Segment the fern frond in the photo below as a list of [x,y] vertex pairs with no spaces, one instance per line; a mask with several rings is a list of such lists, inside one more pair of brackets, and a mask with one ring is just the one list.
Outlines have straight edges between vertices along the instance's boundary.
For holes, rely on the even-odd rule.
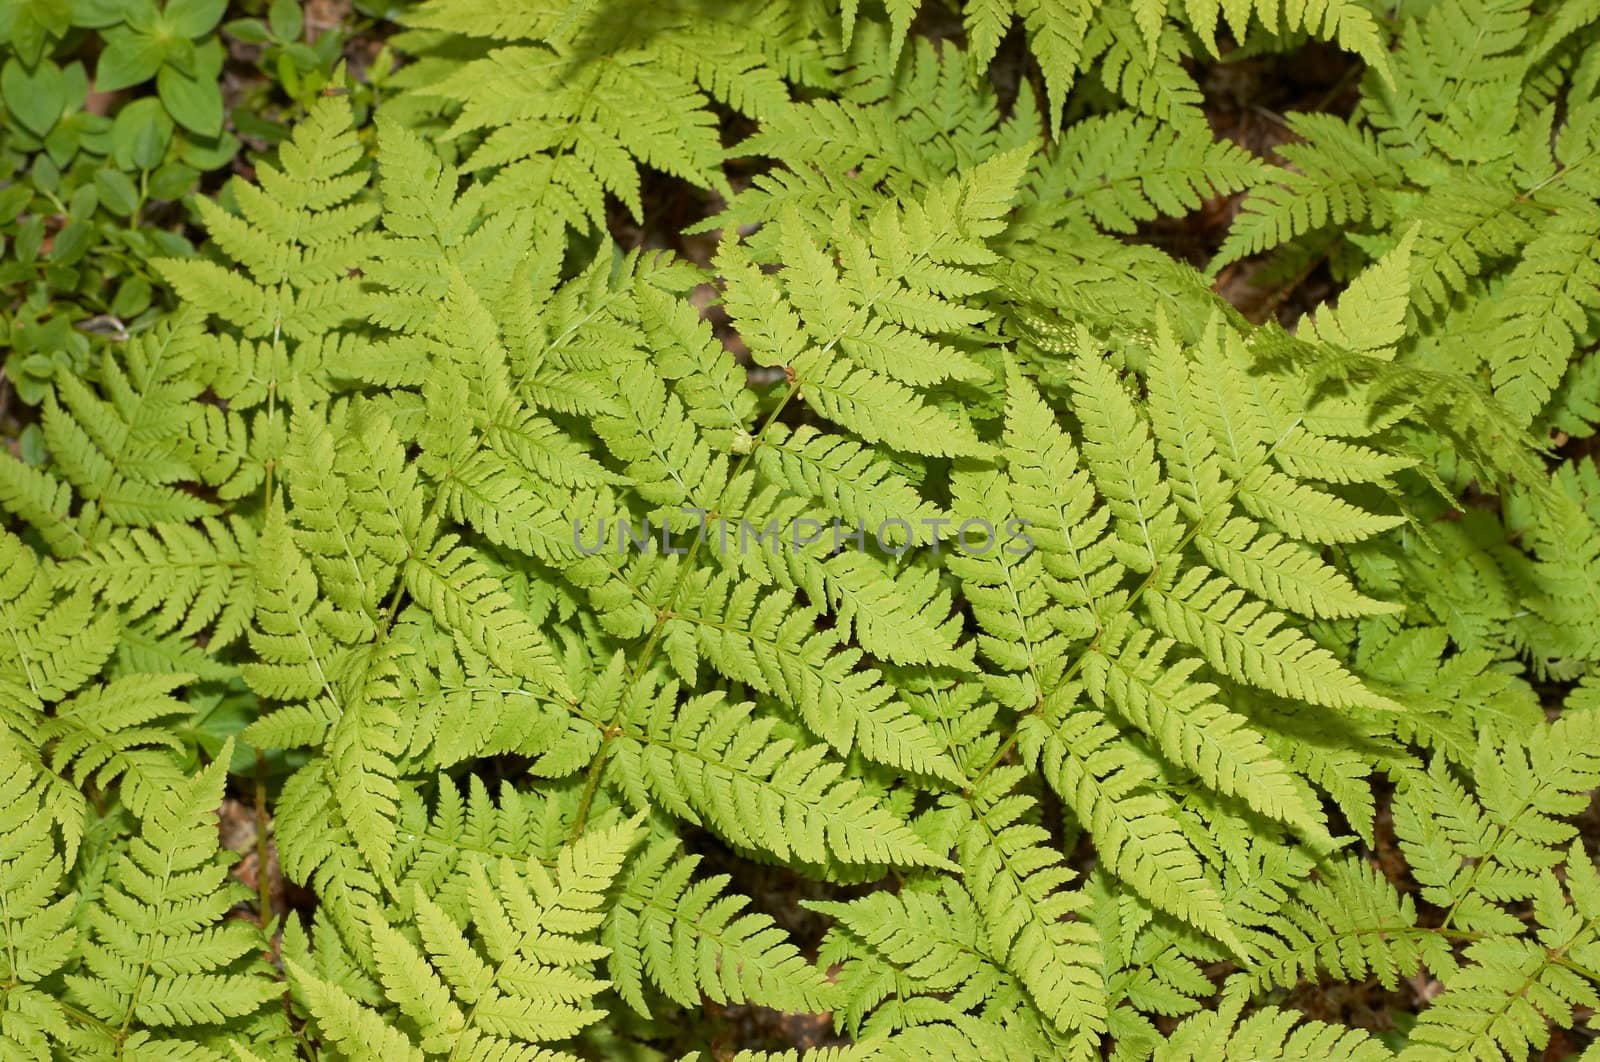
[[405,584],[420,606],[429,610],[443,629],[458,635],[507,674],[527,679],[563,697],[572,696],[542,636],[524,615],[515,610],[499,584],[478,561],[470,547],[459,545],[453,536],[444,536],[423,554],[409,559],[404,570]]
[[1240,1021],[1242,996],[1236,993],[1226,999],[1219,1011],[1189,1018],[1153,1054],[1157,1062],[1225,1062],[1248,1059],[1302,1062],[1332,1058],[1348,1059],[1352,1062],[1386,1062],[1396,1056],[1366,1031],[1315,1021],[1306,1021],[1294,1012],[1266,1006]]
[[[816,610],[794,608],[790,597],[780,592],[764,594],[750,581],[732,585],[728,577],[712,577],[699,600],[687,599],[684,619],[694,626],[692,638],[711,664],[728,677],[773,694],[796,710],[807,727],[844,755],[857,746],[870,760],[954,781],[959,776],[937,740],[880,680],[876,672],[859,668],[860,654],[857,650],[838,651],[841,639],[836,632],[814,630]],[[669,646],[679,627],[674,620],[663,629]],[[904,638],[909,632],[898,624],[885,637]]]
[[136,815],[145,815],[152,802],[185,777],[176,754],[182,753],[182,743],[159,720],[188,712],[188,705],[168,695],[189,681],[192,676],[177,674],[161,676],[139,675],[123,677],[79,693],[56,706],[53,716],[39,727],[39,740],[49,751],[49,761],[54,772],[71,776],[79,787],[91,783],[103,790],[118,782],[123,800]]
[[364,229],[379,211],[376,203],[359,199],[369,180],[346,102],[326,97],[311,110],[281,153],[279,166],[264,165],[256,171],[260,185],[238,184],[240,216],[231,215],[205,199],[200,208],[208,230],[230,260],[240,262],[248,277],[209,261],[168,259],[158,265],[163,275],[189,306],[238,328],[244,337],[279,343],[282,337],[308,341],[358,313],[363,304],[360,281],[348,274],[360,268],[375,248],[375,237]]
[[1028,201],[1022,216],[1030,225],[1084,218],[1111,232],[1134,232],[1138,224],[1163,215],[1180,216],[1199,207],[1205,198],[1239,191],[1257,184],[1266,176],[1259,163],[1227,141],[1214,141],[1207,130],[1190,122],[1168,125],[1127,112],[1117,112],[1073,124],[1053,147],[1038,176],[1026,188]]
[[0,1001],[0,1045],[24,1058],[48,1054],[48,1038],[63,1039],[69,1027],[62,1002],[49,988],[47,980],[69,962],[80,938],[74,915],[79,896],[63,889],[67,868],[74,854],[59,847],[42,779],[16,758],[8,735],[0,738],[0,798],[5,810],[0,816],[0,916],[0,980],[8,987]]
[[191,637],[204,631],[218,647],[234,642],[245,631],[254,608],[249,557],[254,553],[255,531],[249,523],[237,518],[226,521],[208,518],[198,525],[165,523],[110,538],[58,568],[57,578],[64,586],[91,588],[113,604],[123,607],[131,620],[149,615],[152,630],[159,635]]
[[378,1050],[420,1059],[428,1053],[465,1052],[468,1057],[526,1057],[526,1046],[567,1039],[604,1015],[591,1002],[605,984],[589,975],[590,965],[608,952],[591,938],[602,916],[596,911],[635,839],[640,819],[595,831],[560,852],[553,873],[534,860],[521,865],[503,858],[492,874],[475,863],[470,866],[469,919],[463,925],[419,891],[411,898],[419,940],[377,920],[369,927],[385,1007],[375,1011],[299,965],[288,966],[294,983],[303,992],[324,1035],[356,1054]]
[[818,957],[823,964],[839,961],[838,988],[851,1005],[835,1020],[857,1037],[867,1038],[940,1020],[957,1020],[968,1011],[980,1007],[991,1022],[1028,1004],[1023,985],[990,955],[981,920],[970,896],[952,881],[908,886],[896,894],[881,891],[851,902],[809,902],[808,907],[835,919]]
[[683,854],[673,837],[656,837],[631,862],[620,882],[619,902],[609,914],[600,938],[610,950],[608,968],[617,991],[642,1015],[650,1013],[643,990],[646,982],[678,1005],[694,1006],[703,996],[719,1003],[755,1002],[784,1011],[824,1010],[832,991],[820,967],[809,964],[768,915],[744,911],[749,902],[745,897],[725,893],[727,875],[695,876],[701,858]]
[[1058,852],[1045,845],[1049,835],[1026,817],[1034,801],[1019,794],[1008,794],[1015,780],[1011,771],[998,771],[972,795],[972,820],[964,825],[958,846],[963,875],[983,922],[990,953],[1018,978],[1042,1013],[1061,1030],[1102,1031],[1106,1019],[1102,974],[1098,966],[1097,937],[1090,923],[1068,917],[1086,905],[1083,893],[1061,888],[1075,876]]
[[1559,818],[1575,815],[1586,806],[1589,792],[1600,780],[1600,740],[1590,715],[1580,711],[1534,731],[1525,741],[1509,740],[1497,744],[1483,737],[1471,765],[1477,785],[1477,797],[1468,794],[1443,758],[1436,757],[1427,772],[1409,775],[1395,810],[1397,831],[1407,845],[1408,858],[1429,902],[1447,911],[1451,923],[1486,932],[1512,932],[1515,922],[1497,904],[1532,897],[1543,879],[1566,858],[1564,849],[1575,831]]
[[1550,1022],[1565,1028],[1572,1023],[1574,1006],[1591,1006],[1598,992],[1589,964],[1600,950],[1600,876],[1581,844],[1573,843],[1564,862],[1565,890],[1552,873],[1540,877],[1533,896],[1534,940],[1516,936],[1493,936],[1468,945],[1461,969],[1444,975],[1446,990],[1420,1018],[1401,1059],[1428,1060],[1462,1056],[1509,1060],[1544,1048],[1550,1040]]
[[[751,704],[727,704],[721,694],[704,695],[679,704],[671,683],[652,699],[641,696],[629,711],[628,729],[614,740],[618,749],[608,763],[623,790],[642,803],[647,796],[685,820],[705,823],[734,844],[821,865],[830,862],[939,866],[949,865],[853,779],[843,778],[843,764],[828,757],[826,746],[801,744],[775,733],[777,721],[770,717],[753,717]],[[743,811],[758,808],[754,819]]]
[[67,977],[71,998],[95,1018],[124,1029],[135,1020],[145,1027],[172,1032],[141,1036],[151,1053],[169,1048],[179,1058],[209,1026],[252,1013],[281,992],[280,984],[259,966],[244,961],[259,948],[258,932],[248,923],[223,917],[244,891],[216,860],[217,840],[213,818],[221,792],[231,744],[211,766],[150,799],[140,833],[113,867],[103,900],[88,913],[89,939],[83,944],[82,970]]

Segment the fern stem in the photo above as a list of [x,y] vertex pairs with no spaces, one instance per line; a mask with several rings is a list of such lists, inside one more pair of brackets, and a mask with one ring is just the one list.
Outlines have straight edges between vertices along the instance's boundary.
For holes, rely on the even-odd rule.
[[[74,1021],[84,1025],[93,1026],[111,1035],[120,1037],[113,1026],[89,1013],[58,998],[57,1002],[62,1012]],[[7,986],[7,990],[16,986]]]
[[266,805],[266,760],[263,752],[257,748],[255,755],[255,804],[258,906],[258,921],[264,930],[271,920],[271,888],[268,870],[268,815]]

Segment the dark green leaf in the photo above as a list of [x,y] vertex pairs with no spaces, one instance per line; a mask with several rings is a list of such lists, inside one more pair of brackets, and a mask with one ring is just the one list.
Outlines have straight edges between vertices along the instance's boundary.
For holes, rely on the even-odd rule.
[[138,191],[132,180],[120,170],[105,168],[96,172],[95,185],[99,192],[101,200],[107,209],[118,216],[126,217],[132,214],[138,205]]
[[155,76],[167,52],[167,45],[158,39],[128,30],[118,30],[106,36],[108,42],[96,65],[96,88],[101,91],[113,91],[144,82]]
[[112,119],[80,110],[69,119],[79,132],[80,149],[98,155],[108,155],[111,151],[110,135],[113,124]]
[[10,224],[27,206],[32,197],[32,189],[26,183],[16,183],[0,190],[0,224]]
[[110,308],[111,314],[124,319],[136,316],[151,306],[152,296],[152,287],[146,279],[136,276],[124,281],[118,289]]
[[194,253],[194,246],[180,234],[160,229],[148,229],[150,243],[155,249],[157,255],[172,257],[189,255]]
[[269,21],[273,34],[278,40],[286,42],[297,40],[303,32],[303,13],[299,0],[273,0],[269,9]]
[[236,108],[232,114],[233,127],[243,136],[264,141],[273,146],[283,140],[287,134],[286,126],[243,108]]
[[39,155],[34,158],[31,168],[31,175],[34,186],[40,191],[54,194],[59,191],[61,182],[61,170],[47,155]]
[[65,167],[69,165],[80,145],[80,133],[77,124],[71,120],[77,115],[73,115],[58,123],[45,138],[45,148],[51,158],[58,166]]
[[114,158],[120,168],[150,170],[159,165],[171,140],[174,130],[173,122],[157,100],[145,97],[127,105],[118,114],[114,122],[111,135]]
[[150,198],[158,200],[175,200],[188,193],[198,178],[198,173],[195,169],[177,162],[169,162],[157,169],[151,176],[148,189]]
[[169,0],[165,10],[164,22],[174,31],[186,37],[196,38],[211,32],[219,23],[226,8],[226,0]]
[[221,132],[223,111],[220,87],[212,80],[201,80],[184,74],[170,66],[162,68],[157,80],[160,99],[174,119],[185,128],[206,136],[215,136]]
[[18,57],[31,68],[43,57],[47,41],[63,37],[72,26],[72,16],[66,0],[23,0],[12,5],[10,24],[5,31]]
[[73,191],[67,202],[67,215],[71,220],[90,221],[99,208],[100,196],[96,186],[92,183],[80,186]]
[[211,171],[228,165],[239,152],[241,145],[237,138],[225,132],[214,138],[191,138],[183,146],[180,157],[185,164],[199,171]]
[[[298,71],[302,73],[309,73],[318,69],[323,65],[321,56],[310,46],[298,42],[289,45],[284,49],[284,54],[293,60]],[[322,39],[332,39],[330,36]]]
[[155,5],[148,0],[73,0],[71,18],[75,24],[86,27],[103,28],[131,21],[151,21],[155,14]]
[[0,71],[0,91],[10,112],[26,128],[42,136],[47,133],[61,116],[66,103],[66,85],[61,70],[52,62],[44,61],[30,74],[18,60],[10,59]]
[[271,40],[271,36],[266,26],[258,19],[236,19],[225,24],[223,28],[225,33],[242,43],[255,44],[265,44]]
[[49,258],[54,264],[64,266],[73,264],[83,257],[93,241],[94,227],[89,221],[72,221],[57,233],[52,245]]
[[36,259],[44,237],[44,219],[37,215],[29,217],[19,226],[13,249],[16,259],[25,262],[30,262]]

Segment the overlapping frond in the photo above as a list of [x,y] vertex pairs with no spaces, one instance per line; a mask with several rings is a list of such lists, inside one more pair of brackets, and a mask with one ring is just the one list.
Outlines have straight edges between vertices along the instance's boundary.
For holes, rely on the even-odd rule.
[[218,846],[213,814],[219,800],[227,761],[224,757],[193,777],[183,778],[147,804],[140,831],[110,870],[104,893],[88,914],[80,971],[67,976],[70,999],[103,1025],[78,1024],[65,1038],[83,1058],[116,1058],[121,1054],[117,1033],[135,1021],[148,1032],[139,1033],[139,1048],[152,1055],[167,1051],[171,1057],[199,1057],[209,1025],[220,1029],[224,1022],[251,1014],[281,993],[281,986],[255,958],[261,943],[259,930],[248,922],[224,917],[244,890],[237,882],[226,888],[227,868],[217,860]]
[[[1379,20],[1364,2],[972,0],[959,46],[917,2],[427,0],[393,44],[411,55],[369,137],[346,100],[323,98],[270,159],[195,210],[213,238],[206,254],[162,264],[183,310],[39,386],[37,422],[1,460],[0,709],[0,1056],[98,1059],[673,1058],[708,1044],[700,1015],[747,1007],[833,1015],[836,1059],[1521,1059],[1598,1006],[1600,887],[1576,826],[1600,777],[1593,670],[1600,653],[1600,475],[1554,435],[1594,430],[1596,5],[1454,0]],[[1370,63],[1351,116],[1295,115],[1276,171],[1206,129],[1189,60],[1229,34],[1244,55],[1316,37]],[[1218,264],[1271,250],[1303,277],[1326,258],[1343,291],[1294,325],[1254,324],[1222,303],[1208,278],[1130,235],[1247,192]],[[1444,988],[1394,1045],[1282,1009],[1285,994],[1323,977],[1396,987],[1424,974]],[[694,186],[702,245],[653,212],[653,186]],[[217,806],[243,866],[218,859]]]

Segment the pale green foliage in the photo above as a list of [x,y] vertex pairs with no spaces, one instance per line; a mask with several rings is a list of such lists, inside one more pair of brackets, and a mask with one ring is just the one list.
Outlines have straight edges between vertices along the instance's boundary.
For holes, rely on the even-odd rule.
[[110,527],[180,525],[215,512],[212,506],[172,485],[199,478],[188,447],[189,426],[199,416],[192,402],[201,390],[194,377],[197,340],[193,330],[182,321],[161,326],[124,346],[120,362],[107,350],[102,356],[97,377],[99,393],[77,376],[62,371],[56,378],[56,390],[46,398],[42,416],[42,433],[56,464],[49,472],[25,465],[9,452],[0,454],[0,497],[10,509],[24,515],[57,555],[73,555],[105,539]]
[[[806,1059],[1523,1059],[1600,1002],[1600,879],[1574,828],[1600,778],[1600,471],[1541,453],[1530,431],[1588,432],[1594,421],[1593,7],[1454,0],[1382,22],[1357,2],[967,3],[965,50],[912,32],[919,5],[429,1],[398,43],[420,57],[368,136],[340,98],[323,99],[256,179],[195,207],[213,236],[209,256],[161,263],[183,309],[43,392],[38,435],[1,460],[0,691],[0,1058],[644,1060],[713,1050],[709,1005],[830,1013],[843,1043]],[[1208,133],[1180,57],[1227,30],[1251,49],[1310,34],[1373,63],[1352,120],[1301,115],[1281,172]],[[1189,267],[1124,236],[1247,189],[1224,259],[1276,246],[1295,269],[1328,255],[1348,286],[1292,329],[1249,323]],[[1382,1039],[1287,1010],[1291,990],[1322,977],[1397,987],[1422,973],[1445,986],[1408,1034]],[[598,239],[614,197],[649,226],[642,181],[671,178],[719,195],[701,263]],[[976,79],[1016,21],[1039,63],[1045,101]],[[234,879],[213,826],[222,802],[259,831]],[[317,904],[274,920],[268,854]],[[769,879],[792,884],[825,929],[770,907]],[[1370,858],[1392,835],[1415,890],[1401,891]],[[717,117],[731,110],[755,131],[724,145]],[[1067,94],[1091,72],[1112,95]]]
[[[1567,819],[1584,810],[1600,777],[1600,718],[1575,698],[1568,713],[1554,723],[1538,725],[1523,738],[1497,741],[1488,729],[1475,755],[1453,764],[1445,755],[1405,773],[1393,813],[1402,851],[1421,888],[1420,899],[1443,913],[1437,925],[1421,923],[1414,898],[1401,896],[1371,869],[1346,861],[1285,908],[1266,928],[1287,946],[1263,942],[1262,947],[1278,957],[1256,976],[1257,984],[1289,984],[1322,971],[1347,980],[1372,975],[1389,986],[1423,966],[1444,983],[1445,991],[1422,1016],[1401,1059],[1418,1061],[1457,1058],[1520,1059],[1549,1042],[1549,1024],[1570,1025],[1574,1006],[1592,1006],[1596,991],[1591,972],[1600,953],[1600,878]],[[1518,916],[1518,904],[1531,903],[1531,919]]]
[[1341,271],[1404,240],[1416,326],[1398,356],[1481,376],[1522,426],[1547,415],[1567,430],[1588,434],[1593,420],[1565,401],[1545,410],[1582,347],[1592,344],[1600,305],[1600,215],[1594,204],[1600,188],[1595,149],[1600,126],[1595,77],[1573,58],[1593,49],[1595,13],[1592,5],[1511,0],[1446,0],[1407,24],[1394,57],[1392,83],[1370,82],[1355,116],[1343,123],[1324,115],[1291,115],[1289,124],[1306,142],[1286,145],[1279,152],[1293,166],[1250,197],[1218,261],[1295,242],[1283,252],[1293,259],[1327,255]]
[[1386,1062],[1394,1057],[1388,1049],[1364,1032],[1316,1021],[1301,1022],[1295,1013],[1266,1006],[1239,1022],[1239,1014],[1244,997],[1236,993],[1226,997],[1221,1007],[1215,1012],[1188,1019],[1154,1055],[1155,1062],[1315,1062],[1335,1058],[1352,1062]]
[[[132,1020],[152,1030],[174,1029],[176,1038],[202,1035],[205,1026],[250,1014],[281,991],[253,955],[260,935],[247,921],[222,920],[243,887],[223,887],[227,872],[215,861],[216,839],[208,817],[219,796],[226,759],[221,758],[194,779],[182,779],[145,809],[141,830],[111,870],[100,905],[86,920],[91,937],[82,950],[83,972],[68,977],[69,995],[89,1013],[111,1026],[126,1030]],[[117,1053],[102,1029],[80,1029],[82,1058]],[[159,1038],[141,1043],[141,1049],[153,1050]]]
[[349,1058],[373,1060],[435,1056],[486,1058],[530,1057],[516,1046],[563,1040],[605,1015],[590,1004],[605,984],[589,976],[589,965],[607,951],[587,939],[600,922],[604,892],[620,868],[637,828],[637,820],[604,830],[593,830],[561,853],[553,874],[533,859],[521,866],[503,857],[491,872],[474,864],[466,891],[471,920],[465,929],[418,889],[410,906],[418,941],[378,918],[366,927],[383,994],[395,1013],[381,1017],[338,988],[290,961],[290,982],[304,998],[323,1036]]
[[790,85],[824,85],[832,80],[835,52],[812,33],[818,5],[810,0],[765,0],[732,8],[690,0],[634,5],[617,0],[580,3],[540,0],[486,3],[481,0],[435,0],[416,9],[406,21],[419,29],[405,39],[424,57],[400,78],[419,107],[448,113],[448,138],[463,144],[464,167],[485,177],[475,192],[489,211],[515,204],[533,206],[545,222],[564,222],[578,229],[603,223],[607,195],[619,199],[637,217],[642,216],[640,164],[727,193],[712,101],[755,118],[767,118],[788,104]]
[[[1188,29],[1206,51],[1216,54],[1218,29],[1224,27],[1240,41],[1259,28],[1270,34],[1304,32],[1339,44],[1385,72],[1388,64],[1379,27],[1370,10],[1354,0],[1133,0],[971,0],[965,5],[964,24],[974,65],[988,65],[1014,21],[1023,25],[1048,87],[1051,125],[1059,118],[1068,91],[1081,74],[1097,67],[1105,84],[1140,109],[1167,118],[1174,89],[1194,96],[1184,104],[1199,102],[1179,64],[1178,27]],[[920,5],[916,0],[886,3],[896,43],[903,40]],[[851,33],[855,1],[846,0],[846,34]]]
[[0,787],[6,810],[0,821],[0,878],[4,899],[0,901],[0,977],[6,986],[0,1028],[6,1029],[3,1044],[15,1053],[28,1049],[36,1055],[47,1050],[47,1034],[60,1038],[68,1027],[59,1000],[38,985],[66,964],[79,937],[73,918],[76,896],[61,893],[66,864],[62,851],[51,844],[54,825],[42,806],[38,778],[21,763],[13,761],[15,738],[8,734],[3,739],[11,765]]
[[[1086,73],[1142,113],[1192,128],[1202,124],[1195,78],[1181,65],[1193,46],[1215,57],[1219,29],[1244,42],[1310,36],[1336,42],[1389,77],[1384,35],[1369,9],[1357,0],[972,0],[963,6],[967,63],[947,65],[937,90],[929,82],[937,63],[902,78],[896,62],[907,47],[921,54],[929,42],[907,34],[923,5],[919,0],[885,0],[888,24],[861,18],[859,0],[751,0],[733,7],[687,0],[631,6],[624,0],[509,0],[429,0],[410,14],[399,44],[420,58],[394,80],[410,91],[398,108],[417,121],[438,121],[470,172],[484,175],[471,194],[474,204],[490,211],[525,203],[578,229],[602,223],[608,195],[642,218],[640,164],[726,195],[714,104],[758,120],[765,128],[744,150],[781,156],[808,143],[829,158],[878,141],[885,157],[938,174],[937,147],[924,140],[903,140],[858,107],[877,89],[891,88],[911,121],[932,90],[946,103],[970,94],[973,77],[991,64],[1012,25],[1023,28],[1045,84],[1047,126],[1058,126],[1069,90]],[[835,91],[809,108],[793,108],[790,95],[819,88]],[[1226,181],[1226,168],[1200,179]]]

